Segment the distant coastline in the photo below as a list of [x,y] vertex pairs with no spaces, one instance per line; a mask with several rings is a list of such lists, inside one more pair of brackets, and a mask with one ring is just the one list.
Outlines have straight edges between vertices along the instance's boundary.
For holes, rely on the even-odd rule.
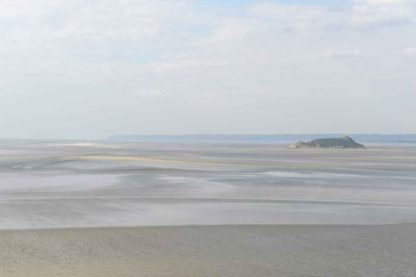
[[[300,141],[308,141],[324,137],[339,137],[344,134],[332,134],[258,134],[236,135],[223,135],[217,134],[195,135],[140,135],[136,134],[116,135],[111,136],[108,140],[121,141],[131,141],[154,142],[195,142],[228,143],[271,143],[288,144]],[[416,143],[416,134],[351,134],[350,136],[355,140],[365,143],[409,143],[411,144]]]

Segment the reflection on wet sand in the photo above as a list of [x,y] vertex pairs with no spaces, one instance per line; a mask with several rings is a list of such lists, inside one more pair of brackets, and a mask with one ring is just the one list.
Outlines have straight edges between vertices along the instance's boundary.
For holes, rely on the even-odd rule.
[[249,224],[376,224],[412,222],[416,221],[416,146],[374,147],[367,150],[289,150],[280,145],[212,144],[183,144],[48,142],[10,142],[0,145],[0,229],[16,229],[115,226]]

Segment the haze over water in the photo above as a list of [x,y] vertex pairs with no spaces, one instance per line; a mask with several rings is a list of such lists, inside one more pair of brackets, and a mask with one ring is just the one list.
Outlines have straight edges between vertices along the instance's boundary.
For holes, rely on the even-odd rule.
[[116,226],[249,224],[375,224],[416,222],[416,146],[374,146],[366,150],[290,150],[281,145],[184,143],[73,142],[63,141],[3,141],[0,146],[0,229],[17,229]]

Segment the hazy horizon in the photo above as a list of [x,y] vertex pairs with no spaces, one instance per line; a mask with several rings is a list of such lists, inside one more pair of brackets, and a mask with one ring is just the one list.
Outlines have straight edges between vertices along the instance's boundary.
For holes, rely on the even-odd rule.
[[96,138],[87,138],[85,137],[71,138],[0,138],[0,141],[8,142],[13,141],[51,141],[95,142],[108,142],[113,141],[124,142],[128,141],[133,142],[161,142],[172,143],[176,142],[180,143],[193,142],[234,143],[269,143],[286,144],[301,141],[309,141],[321,138],[338,138],[344,136],[349,136],[358,141],[364,143],[389,144],[393,145],[397,143],[408,143],[412,144],[416,143],[416,134],[406,133],[358,133],[354,134],[342,133],[297,133],[287,134],[277,133],[239,134],[225,133],[221,134],[217,133],[207,134],[137,134],[114,134],[108,137]]
[[0,116],[0,139],[104,139],[116,134],[169,135],[192,134],[311,134],[326,133],[355,134],[361,133],[416,134],[416,36],[410,35],[416,32],[416,2],[408,0],[369,0],[331,1],[323,0],[269,1],[237,0],[228,1],[186,0],[171,1],[153,0],[101,1],[5,0],[0,3]]

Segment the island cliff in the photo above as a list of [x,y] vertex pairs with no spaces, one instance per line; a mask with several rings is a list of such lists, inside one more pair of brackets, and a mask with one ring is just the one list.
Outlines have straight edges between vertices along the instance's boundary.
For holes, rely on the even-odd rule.
[[289,145],[290,150],[291,149],[308,148],[321,148],[344,149],[365,149],[365,146],[354,141],[351,137],[347,136],[343,136],[345,137],[337,138],[325,138],[313,140],[309,142],[305,142],[301,141],[295,144]]

